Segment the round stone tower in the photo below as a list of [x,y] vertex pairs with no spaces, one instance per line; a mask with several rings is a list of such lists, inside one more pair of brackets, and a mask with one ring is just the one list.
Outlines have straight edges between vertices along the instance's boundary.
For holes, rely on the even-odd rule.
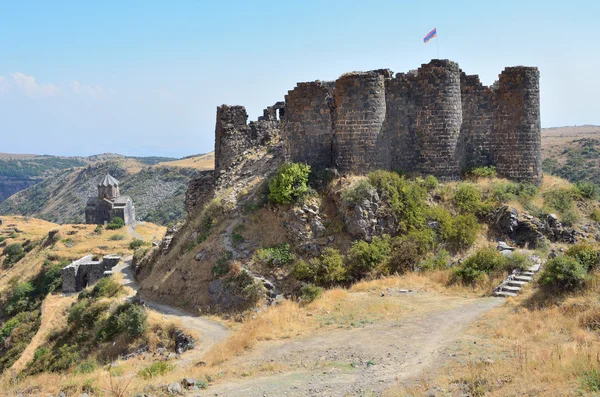
[[417,85],[418,107],[416,121],[416,146],[419,151],[417,162],[417,169],[424,174],[431,174],[443,180],[454,180],[460,178],[460,165],[461,155],[458,144],[462,120],[461,87],[460,82],[460,70],[457,63],[447,60],[434,60],[429,63],[422,65],[417,74]]
[[495,104],[491,142],[491,149],[494,162],[499,176],[517,180],[522,180],[540,184],[542,179],[541,132],[539,83],[539,72],[536,67],[507,67],[500,75],[495,92]]
[[334,96],[335,110],[334,114],[335,132],[335,150],[334,161],[341,172],[365,173],[380,168],[385,168],[389,159],[389,146],[387,157],[382,142],[384,136],[382,129],[386,113],[385,84],[386,77],[390,76],[391,72],[387,70],[377,70],[375,71],[345,74],[336,81]]

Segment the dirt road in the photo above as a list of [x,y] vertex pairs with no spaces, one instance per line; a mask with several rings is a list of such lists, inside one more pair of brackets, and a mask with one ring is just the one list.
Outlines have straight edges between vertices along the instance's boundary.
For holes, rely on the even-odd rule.
[[356,329],[331,331],[296,340],[264,343],[248,354],[235,360],[232,365],[249,371],[262,366],[283,366],[291,368],[290,372],[257,378],[245,378],[218,383],[210,387],[211,395],[226,396],[352,396],[379,395],[381,391],[396,384],[417,379],[436,367],[448,356],[443,351],[460,337],[461,331],[480,315],[502,304],[503,300],[496,298],[480,298],[468,300],[454,308],[440,310],[430,313]]
[[[193,350],[183,356],[187,362],[193,357],[200,357],[210,349],[214,345],[229,335],[230,331],[222,325],[201,317],[194,316],[180,309],[147,300],[144,300],[145,304],[151,309],[161,314],[165,320],[172,320],[180,322],[183,327],[197,332],[200,336],[200,341]],[[138,289],[138,285],[134,279],[131,267],[131,257],[125,259],[112,269],[114,273],[123,273],[122,283],[126,286],[131,288],[135,293]]]

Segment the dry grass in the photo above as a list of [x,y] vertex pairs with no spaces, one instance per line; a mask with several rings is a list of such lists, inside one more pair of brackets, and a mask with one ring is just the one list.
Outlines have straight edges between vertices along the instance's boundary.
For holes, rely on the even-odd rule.
[[164,162],[157,164],[157,166],[168,166],[173,167],[192,168],[200,170],[209,170],[214,169],[214,152],[213,152],[201,155],[174,161]]
[[[19,262],[9,269],[3,269],[0,279],[0,291],[4,290],[10,282],[17,280],[26,280],[31,278],[39,272],[45,259],[50,258],[57,260],[75,260],[90,254],[100,256],[115,253],[123,255],[128,255],[132,253],[128,246],[132,239],[125,228],[118,230],[103,230],[102,234],[98,235],[94,233],[95,225],[60,225],[34,218],[15,216],[0,217],[4,223],[0,228],[0,235],[7,235],[6,244],[19,243],[23,244],[27,240],[43,242],[30,252]],[[154,238],[162,238],[167,228],[150,223],[146,223],[136,227],[136,231],[148,241]],[[53,230],[59,231],[60,240],[51,245],[42,244],[47,240],[48,233]],[[14,227],[21,231],[16,238],[11,238],[9,234],[1,232]],[[124,240],[110,240],[113,235],[124,235]],[[4,257],[0,255],[0,263]]]
[[584,292],[564,299],[549,298],[532,287],[523,295],[507,301],[506,305],[488,314],[468,331],[454,360],[444,368],[438,376],[422,380],[420,384],[408,388],[396,387],[390,389],[386,395],[393,396],[417,396],[428,395],[427,390],[434,386],[453,391],[460,387],[461,391],[476,396],[538,395],[543,396],[590,395],[582,384],[584,372],[600,369],[600,304],[600,288],[594,284]]

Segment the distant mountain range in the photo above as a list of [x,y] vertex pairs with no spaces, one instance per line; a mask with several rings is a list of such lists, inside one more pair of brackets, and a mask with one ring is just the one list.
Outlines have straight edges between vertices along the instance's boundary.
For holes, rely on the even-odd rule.
[[109,153],[85,157],[42,156],[27,154],[12,154],[0,153],[0,215],[21,215],[35,217],[58,223],[82,223],[87,196],[95,195],[97,182],[108,172],[120,180],[122,193],[132,197],[136,207],[138,218],[161,224],[167,224],[181,219],[184,215],[183,201],[188,181],[200,170],[214,168],[214,157],[212,153],[177,159],[162,157],[132,157]]

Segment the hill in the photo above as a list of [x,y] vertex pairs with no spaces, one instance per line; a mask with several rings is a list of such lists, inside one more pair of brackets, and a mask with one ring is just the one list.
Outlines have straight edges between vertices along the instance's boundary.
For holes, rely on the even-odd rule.
[[[58,223],[82,223],[84,219],[84,211],[87,198],[96,194],[96,184],[108,172],[115,176],[121,183],[121,193],[133,197],[138,219],[166,224],[180,220],[184,214],[183,202],[188,182],[197,172],[205,167],[212,167],[212,163],[202,155],[196,163],[194,157],[185,160],[189,167],[177,162],[172,167],[166,158],[154,157],[136,158],[113,155],[99,155],[87,159],[87,163],[82,160],[68,160],[78,162],[67,168],[58,168],[48,169],[45,174],[39,173],[35,174],[35,180],[27,180],[23,185],[26,189],[15,194],[0,204],[0,215],[8,215],[15,214],[36,217]],[[61,164],[67,160],[51,158],[56,163]],[[11,161],[12,166],[23,162]],[[30,160],[37,163],[40,159]],[[35,164],[28,164],[30,169]]]
[[543,165],[544,171],[564,178],[572,182],[585,181],[600,185],[600,126],[587,125],[583,126],[548,128],[542,130]]

